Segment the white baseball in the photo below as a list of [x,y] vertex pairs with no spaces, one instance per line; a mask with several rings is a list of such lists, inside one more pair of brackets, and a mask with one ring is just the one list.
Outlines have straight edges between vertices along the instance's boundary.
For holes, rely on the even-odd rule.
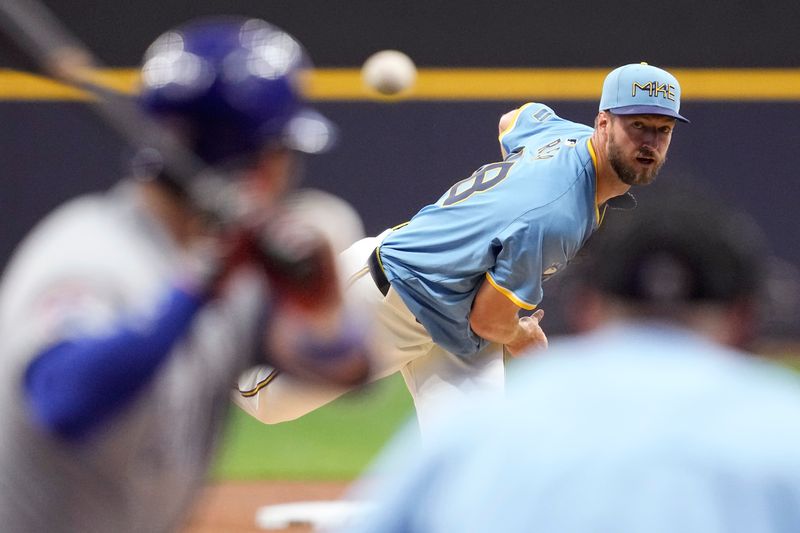
[[363,81],[369,87],[384,95],[393,95],[409,89],[415,82],[417,75],[417,71],[413,61],[405,53],[395,50],[383,50],[372,55],[365,62],[361,71]]

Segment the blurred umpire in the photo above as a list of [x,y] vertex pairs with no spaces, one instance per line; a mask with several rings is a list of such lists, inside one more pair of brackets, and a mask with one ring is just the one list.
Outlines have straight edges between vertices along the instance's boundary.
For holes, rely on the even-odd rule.
[[[298,152],[318,152],[329,143],[330,124],[303,104],[298,83],[308,63],[303,49],[290,35],[261,20],[230,18],[195,21],[160,36],[145,54],[140,103],[144,111],[175,132],[206,165],[205,173],[188,180],[159,165],[159,153],[149,151],[137,160],[138,178],[124,180],[107,193],[78,198],[57,209],[40,223],[15,252],[0,287],[0,380],[0,530],[20,532],[159,532],[179,529],[196,492],[202,487],[236,377],[245,368],[266,361],[323,381],[352,384],[366,377],[367,365],[358,328],[341,316],[332,255],[325,246],[280,218],[282,193],[289,187]],[[228,217],[222,225],[196,208],[197,193],[187,189],[212,175],[224,177],[225,191],[215,193],[228,203]],[[314,272],[312,280],[297,276]]]
[[[794,373],[736,348],[752,338],[764,255],[756,229],[741,216],[694,197],[664,198],[603,229],[589,246],[591,260],[582,268],[584,299],[576,303],[590,332],[552,344],[549,352],[515,362],[506,400],[465,410],[441,431],[431,447],[412,459],[402,438],[384,461],[387,469],[362,482],[358,494],[377,495],[377,509],[350,532],[473,532],[670,533],[787,533],[800,531],[800,385]],[[475,419],[490,421],[477,428]]]

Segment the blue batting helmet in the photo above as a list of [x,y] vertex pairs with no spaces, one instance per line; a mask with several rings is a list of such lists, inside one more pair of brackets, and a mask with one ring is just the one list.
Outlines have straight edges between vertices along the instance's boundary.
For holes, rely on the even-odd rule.
[[164,33],[147,49],[141,74],[140,104],[145,111],[175,128],[188,144],[207,164],[216,165],[252,161],[266,146],[280,146],[308,153],[323,152],[333,141],[333,127],[325,118],[305,106],[301,90],[303,74],[311,65],[303,48],[294,38],[282,30],[262,20],[230,17],[195,21]]

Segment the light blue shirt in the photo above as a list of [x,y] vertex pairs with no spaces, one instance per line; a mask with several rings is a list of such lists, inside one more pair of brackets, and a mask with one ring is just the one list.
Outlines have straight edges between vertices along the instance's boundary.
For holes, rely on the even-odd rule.
[[547,353],[522,361],[512,368],[508,395],[503,403],[461,405],[424,450],[409,450],[406,438],[398,439],[375,476],[377,487],[364,482],[360,489],[378,502],[377,510],[360,526],[347,529],[359,533],[519,532],[560,533],[795,533],[800,531],[800,386],[794,372],[718,346],[685,331],[664,326],[615,327],[553,346]]
[[469,315],[476,292],[486,279],[523,309],[532,309],[542,300],[542,281],[564,268],[599,224],[595,201],[595,167],[589,141],[592,128],[560,118],[546,105],[531,103],[521,107],[513,122],[500,139],[506,160],[482,166],[471,176],[455,184],[435,203],[425,207],[406,225],[390,234],[380,247],[380,257],[388,279],[409,308],[440,346],[461,357],[470,357],[486,345],[486,341],[474,334],[469,325]]

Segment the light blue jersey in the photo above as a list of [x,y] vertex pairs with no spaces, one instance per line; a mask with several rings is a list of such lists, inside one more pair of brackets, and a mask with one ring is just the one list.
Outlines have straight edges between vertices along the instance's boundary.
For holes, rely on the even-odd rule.
[[447,533],[451,532],[558,533],[794,533],[800,531],[800,383],[792,371],[711,343],[687,330],[663,324],[614,326],[574,340],[554,342],[546,354],[515,360],[505,397],[493,403],[479,396],[444,413],[437,433],[428,436],[421,451],[414,448],[418,439],[412,427],[385,452],[377,470],[364,478],[354,494],[377,504],[363,524],[347,528],[349,533]]
[[593,128],[560,118],[546,105],[530,103],[521,107],[512,123],[500,137],[504,161],[484,165],[469,177],[455,184],[436,203],[425,207],[406,225],[390,234],[380,247],[380,257],[388,280],[436,343],[458,356],[470,357],[488,343],[473,333],[468,322],[474,296],[485,279],[523,309],[532,309],[542,300],[542,281],[565,267],[598,225],[599,219],[595,198],[596,173],[593,150],[589,141]]

